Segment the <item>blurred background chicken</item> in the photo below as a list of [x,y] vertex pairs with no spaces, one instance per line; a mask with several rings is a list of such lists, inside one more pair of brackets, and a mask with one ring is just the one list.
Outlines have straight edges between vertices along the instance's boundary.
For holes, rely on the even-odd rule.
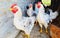
[[36,12],[37,11],[33,10],[33,4],[30,4],[28,10],[27,8],[27,13],[29,17],[33,17],[32,16],[36,17]]
[[[33,4],[31,4],[30,3],[29,8],[27,11],[27,15],[30,17],[35,17],[35,20],[38,13],[37,10],[38,12],[37,7],[37,3],[35,6],[35,10],[33,10]],[[37,25],[37,22],[36,19],[34,24]]]
[[25,32],[24,36],[28,38],[30,38],[30,33],[34,25],[35,17],[24,17],[22,14],[21,8],[15,4],[14,3],[11,7],[11,9],[10,9],[14,15],[14,21],[13,21],[16,28]]
[[27,11],[28,16],[32,17],[31,16],[33,15],[32,11],[33,13],[33,5],[31,4],[30,3],[29,8]]

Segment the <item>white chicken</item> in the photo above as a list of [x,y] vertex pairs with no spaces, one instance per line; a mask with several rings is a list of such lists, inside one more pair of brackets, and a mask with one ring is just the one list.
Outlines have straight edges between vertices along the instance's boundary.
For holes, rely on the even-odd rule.
[[[46,30],[46,33],[48,33],[48,29],[47,29],[49,21],[51,21],[51,20],[56,18],[58,14],[55,12],[56,13],[50,12],[50,14],[49,16],[46,12],[45,14],[45,10],[43,6],[39,1],[37,5],[38,9],[39,7],[38,11],[39,9],[38,13],[39,12],[37,16],[37,21],[38,21],[41,28],[40,32],[42,32],[42,28],[43,24]],[[54,17],[54,15],[55,15],[55,16]]]
[[42,26],[44,25],[46,29],[46,33],[47,32],[47,28],[48,24],[46,20],[47,18],[45,15],[45,10],[43,6],[40,2],[38,2],[38,6],[37,6],[39,9],[38,13],[39,12],[37,16],[37,21],[39,22],[40,28],[41,26],[40,32],[42,32]]
[[[38,12],[33,10],[33,5],[31,4],[30,3],[29,8],[27,11],[28,16],[31,17],[35,17],[36,20],[36,16]],[[35,19],[35,24],[36,26],[37,22]],[[36,4],[35,6],[37,7]]]
[[32,11],[33,13],[33,5],[31,4],[30,3],[29,8],[27,11],[28,16],[32,17],[31,16],[33,15]]
[[14,15],[14,21],[13,21],[16,28],[25,32],[24,36],[27,36],[25,37],[30,38],[30,33],[34,25],[35,17],[26,17],[22,16],[22,12],[20,7],[19,7],[15,4],[14,3],[11,7],[11,9],[10,9]]
[[[27,13],[29,17],[35,17],[35,19],[36,19],[36,16],[38,12],[33,10],[33,5],[31,3],[29,6],[29,10],[28,8]],[[36,20],[35,20],[36,23],[35,24],[36,26],[37,22]],[[36,4],[35,6],[37,7]]]

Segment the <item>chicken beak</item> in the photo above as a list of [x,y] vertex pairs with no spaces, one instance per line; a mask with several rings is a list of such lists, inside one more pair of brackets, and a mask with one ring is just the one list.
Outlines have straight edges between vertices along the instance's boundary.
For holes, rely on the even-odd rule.
[[14,9],[10,8],[9,11],[10,9],[10,11]]

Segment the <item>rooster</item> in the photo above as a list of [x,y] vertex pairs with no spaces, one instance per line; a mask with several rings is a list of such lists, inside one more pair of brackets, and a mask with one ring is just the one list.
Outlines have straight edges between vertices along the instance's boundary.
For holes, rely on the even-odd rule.
[[47,31],[47,27],[48,25],[46,19],[48,19],[45,15],[45,10],[42,4],[40,3],[42,2],[38,2],[38,6],[37,7],[39,8],[38,11],[39,9],[38,13],[39,12],[37,16],[37,21],[39,22],[40,28],[41,26],[40,32],[42,32],[42,26],[44,25],[46,29],[46,33]]
[[30,33],[34,25],[35,17],[25,17],[22,15],[22,11],[20,7],[18,6],[16,5],[18,4],[14,4],[10,7],[12,8],[10,9],[14,15],[14,21],[13,21],[16,28],[25,32],[24,36],[28,38],[30,38]]
[[[53,13],[53,12],[50,12],[50,15],[49,14],[45,13],[45,9],[44,9],[44,6],[42,5],[41,2],[38,2],[37,7],[38,7],[38,11],[39,12],[37,16],[37,20],[39,22],[39,25],[40,25],[41,29],[40,32],[42,32],[42,27],[44,25],[45,29],[46,29],[46,33],[48,33],[48,30],[47,27],[48,27],[48,23],[49,23],[49,21],[51,21],[52,19],[55,19],[57,17],[58,14],[57,14],[57,12]],[[57,15],[54,14],[57,14]],[[53,17],[55,17],[53,18]],[[55,15],[55,16],[54,15]]]

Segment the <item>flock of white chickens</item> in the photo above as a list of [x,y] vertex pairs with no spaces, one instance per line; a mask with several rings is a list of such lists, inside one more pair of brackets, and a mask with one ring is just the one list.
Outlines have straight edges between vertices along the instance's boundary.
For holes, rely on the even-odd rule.
[[[45,9],[42,3],[40,2],[39,2],[35,4],[35,12],[33,9],[33,4],[31,4],[29,5],[29,9],[27,9],[27,13],[29,17],[27,17],[23,16],[21,8],[16,4],[13,4],[10,9],[11,11],[14,15],[14,21],[13,19],[14,25],[16,28],[25,32],[25,35],[23,35],[28,37],[26,38],[30,38],[30,33],[32,30],[34,26],[35,21],[37,21],[38,22],[40,27],[41,27],[40,32],[42,32],[42,28],[44,28],[41,26],[44,26],[46,30],[47,33],[49,31],[47,29],[49,21],[53,22],[51,21],[56,18],[58,14],[59,13],[55,12],[53,13],[51,9],[49,9],[50,13],[50,14],[45,13]],[[35,13],[36,15],[37,16],[34,15]]]

